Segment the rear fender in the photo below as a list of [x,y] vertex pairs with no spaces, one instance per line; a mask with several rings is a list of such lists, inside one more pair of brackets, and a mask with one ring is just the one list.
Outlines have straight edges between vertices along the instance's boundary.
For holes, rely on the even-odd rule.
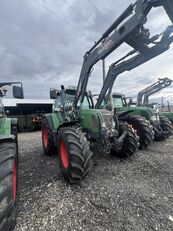
[[43,118],[46,118],[49,124],[49,126],[52,131],[54,141],[55,145],[57,141],[57,135],[60,128],[64,127],[68,127],[76,125],[79,122],[77,121],[67,122],[63,122],[63,120],[60,114],[56,113],[51,113],[49,114],[45,114]]
[[58,127],[57,132],[58,134],[59,129],[65,127],[71,127],[76,125],[80,122],[78,121],[72,121],[70,122],[65,122]]
[[52,132],[54,142],[56,145],[57,135],[57,129],[59,129],[59,125],[60,126],[62,122],[58,115],[54,113],[48,113],[50,114],[45,114],[43,117],[43,119],[46,118],[48,122],[50,129]]
[[130,113],[135,111],[133,110],[128,110],[130,111],[126,111],[118,115],[118,117],[124,117],[128,115]]

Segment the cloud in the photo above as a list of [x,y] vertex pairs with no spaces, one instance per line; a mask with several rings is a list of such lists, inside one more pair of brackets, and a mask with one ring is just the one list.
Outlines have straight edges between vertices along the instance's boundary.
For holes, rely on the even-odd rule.
[[[83,56],[86,52],[128,5],[135,1],[127,0],[106,0],[108,1],[91,0],[97,8],[94,7],[89,1],[65,0],[39,0],[45,6],[59,16],[55,16],[41,7],[33,0],[27,1],[15,0],[11,1],[7,0],[0,0],[0,60],[1,81],[23,81],[26,98],[49,98],[48,92],[50,87],[54,87],[59,88],[60,84],[69,85],[77,85],[83,60]],[[172,48],[171,50],[149,62],[135,69],[129,73],[125,73],[118,77],[114,85],[114,90],[128,95],[135,96],[138,91],[161,77],[173,75],[172,56]],[[162,10],[155,10],[150,16],[148,26],[155,32],[164,29],[169,21]],[[89,81],[88,88],[94,92],[98,92],[102,85],[102,64],[100,61],[95,67]],[[117,59],[121,55],[126,53],[129,49],[128,47],[123,45],[106,59],[106,69],[108,70],[109,65]]]

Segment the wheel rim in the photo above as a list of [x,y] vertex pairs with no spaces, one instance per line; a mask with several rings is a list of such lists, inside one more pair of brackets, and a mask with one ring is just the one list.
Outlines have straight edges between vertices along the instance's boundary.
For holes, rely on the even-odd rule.
[[14,204],[16,200],[17,188],[17,169],[16,160],[14,161],[13,172],[13,198]]
[[46,148],[48,145],[48,136],[46,127],[44,127],[43,130],[43,139],[44,147]]
[[139,127],[133,124],[132,125],[133,129],[136,130],[137,135],[140,137],[140,131]]
[[68,168],[69,164],[68,159],[67,149],[65,144],[63,140],[61,140],[60,143],[60,155],[62,163],[64,167],[64,168]]

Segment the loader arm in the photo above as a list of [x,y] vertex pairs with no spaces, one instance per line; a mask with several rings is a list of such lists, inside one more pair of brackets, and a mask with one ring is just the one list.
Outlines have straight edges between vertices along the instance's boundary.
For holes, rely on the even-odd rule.
[[157,82],[149,86],[138,93],[136,105],[138,106],[142,105],[144,106],[148,105],[149,99],[150,96],[154,94],[171,85],[173,81],[173,80],[172,80],[168,78],[159,78]]
[[[146,23],[148,14],[153,7],[158,7],[162,6],[165,10],[173,24],[173,15],[172,17],[173,9],[173,0],[137,0],[136,3],[129,5],[126,10],[122,13],[106,31],[103,35],[85,55],[78,83],[77,89],[73,106],[74,109],[76,109],[79,100],[82,107],[83,100],[86,90],[89,77],[93,66],[100,60],[105,58],[118,47],[124,42],[131,46],[134,50],[139,52],[140,60],[147,60],[153,55],[149,54],[151,50],[149,46],[151,43],[158,39],[158,34],[151,38],[149,32],[149,30],[144,28],[144,24]],[[163,52],[164,48],[160,46],[159,54]],[[155,53],[158,53],[153,49]],[[147,55],[147,58],[143,57]]]
[[[129,71],[144,63],[145,63],[169,49],[170,45],[173,41],[173,36],[171,36],[172,31],[173,33],[173,29],[172,27],[168,27],[163,34],[161,40],[157,44],[150,48],[147,52],[139,53],[132,57],[127,60],[119,62],[120,61],[118,61],[114,63],[110,66],[106,77],[95,107],[99,109],[103,101],[106,103],[104,104],[106,104],[110,96],[114,82],[118,75],[119,75],[126,71]],[[131,55],[133,52],[128,53]]]

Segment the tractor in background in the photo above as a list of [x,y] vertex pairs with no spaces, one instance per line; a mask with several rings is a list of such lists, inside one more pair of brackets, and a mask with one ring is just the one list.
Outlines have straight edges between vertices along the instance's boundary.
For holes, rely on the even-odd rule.
[[[119,120],[117,116],[110,111],[98,107],[107,94],[108,85],[104,83],[104,87],[101,92],[95,108],[92,107],[87,90],[88,82],[92,69],[97,62],[105,58],[115,50],[122,44],[126,43],[134,49],[125,57],[134,56],[126,61],[126,65],[124,67],[124,61],[118,64],[118,71],[117,75],[127,70],[130,70],[148,61],[166,51],[170,48],[170,45],[173,41],[171,34],[173,31],[173,25],[169,26],[162,34],[151,37],[149,31],[144,26],[147,20],[147,16],[152,8],[162,6],[168,15],[173,24],[173,2],[169,0],[165,1],[157,0],[153,0],[147,1],[137,0],[136,3],[129,5],[126,10],[122,13],[106,31],[103,35],[84,56],[84,59],[77,87],[75,91],[74,97],[71,97],[70,89],[65,89],[63,85],[59,91],[55,90],[51,92],[55,99],[54,106],[52,113],[43,115],[42,136],[44,153],[49,155],[55,152],[59,153],[61,168],[65,179],[71,183],[79,183],[86,175],[90,169],[92,153],[91,148],[92,144],[101,150],[103,149],[105,152],[126,157],[133,155],[136,151],[138,146],[138,140],[134,130],[126,123]],[[86,108],[86,102],[88,102]]]
[[[128,107],[125,96],[123,94],[119,93],[113,93],[106,105],[106,107],[103,103],[100,107],[105,108],[111,111],[113,110],[114,111],[114,115],[118,116],[119,120],[126,122],[131,125],[132,125],[133,129],[136,131],[139,138],[139,149],[143,149],[148,147],[152,142],[154,138],[154,134],[153,127],[143,116],[140,116],[140,114],[131,116],[123,116],[123,113],[121,116],[121,110],[120,112],[118,111],[125,107]],[[94,94],[92,99],[96,99],[93,101],[97,102],[98,97],[98,95],[99,94]],[[95,97],[97,97],[97,98],[94,98]]]
[[2,99],[6,94],[7,90],[6,86],[13,86],[13,98],[23,98],[23,88],[22,83],[18,82],[5,82],[0,84],[0,231],[8,230],[12,230],[15,225],[16,220],[17,202],[18,178],[18,151],[17,128],[17,119],[13,118],[8,118],[5,111],[4,107],[2,103]]
[[[172,79],[165,77],[167,78],[159,78],[157,82],[149,86],[138,93],[136,105],[139,106],[143,106],[152,107],[156,105],[150,104],[149,103],[149,97],[154,94],[160,91],[165,88],[169,87],[172,84],[173,80],[170,80]],[[166,129],[170,129],[170,123],[167,121],[169,120],[173,127],[173,112],[169,112],[171,111],[167,112],[159,112],[159,117],[162,122],[162,123],[166,124],[164,126],[168,128]],[[157,111],[157,108],[156,109]]]
[[[148,107],[132,105],[128,103],[127,104],[126,98],[123,94],[119,94],[113,93],[113,95],[112,95],[115,108],[115,113],[123,120],[127,121],[133,125],[133,119],[136,120],[140,120],[139,116],[144,118],[145,122],[145,124],[148,123],[151,125],[150,130],[150,132],[152,127],[153,133],[149,132],[148,128],[144,126],[144,127],[143,131],[140,124],[144,122],[142,120],[141,123],[137,121],[135,125],[134,123],[134,127],[137,131],[137,134],[141,137],[140,142],[144,143],[142,144],[144,145],[151,141],[151,134],[154,138],[154,140],[158,141],[167,139],[171,134],[171,128],[169,120],[160,116],[159,115],[158,111],[152,108]],[[146,132],[144,131],[147,130]]]
[[[138,110],[136,110],[134,114],[127,114],[125,113],[124,115],[125,109],[128,109],[128,104],[127,104],[125,96],[119,93],[113,93],[112,96],[112,100],[114,108],[114,113],[116,116],[117,114],[119,119],[132,125],[132,127],[136,130],[137,134],[139,137],[139,144],[140,144],[139,148],[141,149],[146,148],[151,144],[154,138],[154,134],[153,127],[150,123],[148,119],[151,116],[148,116],[147,119],[144,115],[145,112],[148,115],[150,115],[150,111],[146,110],[147,109],[142,110],[138,108]],[[111,105],[110,103],[107,104]]]

